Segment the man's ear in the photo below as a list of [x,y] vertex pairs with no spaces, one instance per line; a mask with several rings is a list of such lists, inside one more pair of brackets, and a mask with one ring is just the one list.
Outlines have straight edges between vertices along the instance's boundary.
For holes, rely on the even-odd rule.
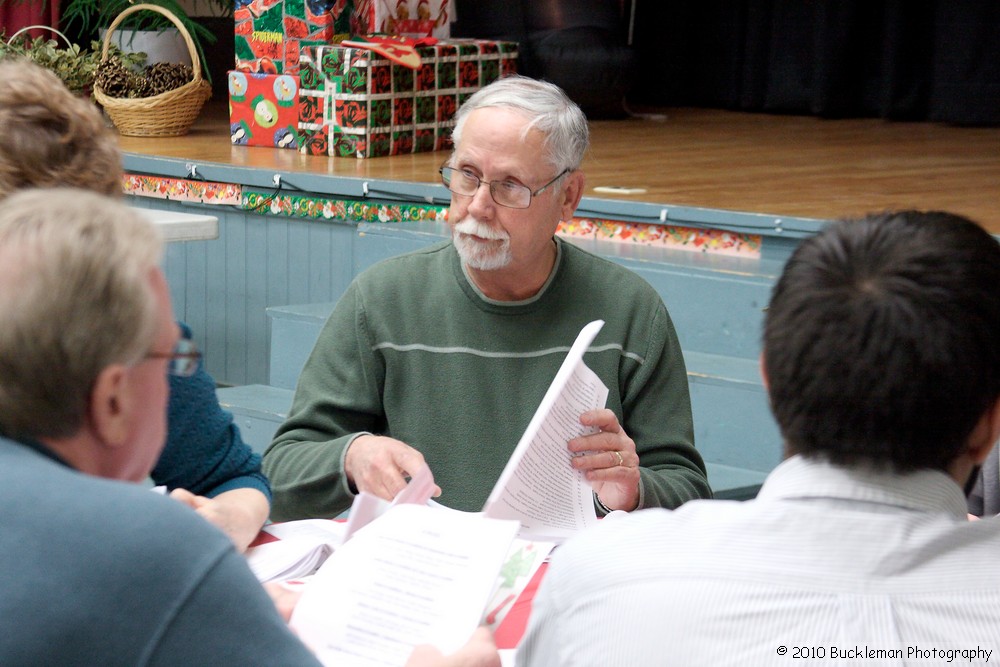
[[769,384],[766,366],[763,351],[759,356],[759,372],[766,394],[769,390]]
[[562,203],[561,208],[562,208],[560,220],[564,221],[568,221],[572,219],[581,200],[583,195],[586,180],[585,175],[582,170],[578,169],[565,175],[565,182],[561,191]]
[[[998,398],[984,414],[970,439],[969,454],[977,465],[981,465],[989,455],[991,451],[1000,439],[1000,398]],[[976,438],[975,433],[982,431],[981,437]]]
[[[998,397],[989,413],[990,425],[990,441],[996,445],[1000,440],[1000,397]],[[982,457],[982,461],[990,454],[992,447],[987,447]]]
[[116,364],[107,367],[100,372],[91,393],[88,412],[93,430],[103,444],[116,447],[126,444],[130,430],[130,418],[133,399],[129,387],[129,371],[124,365]]
[[992,436],[994,441],[1000,440],[1000,397],[994,402],[992,410]]

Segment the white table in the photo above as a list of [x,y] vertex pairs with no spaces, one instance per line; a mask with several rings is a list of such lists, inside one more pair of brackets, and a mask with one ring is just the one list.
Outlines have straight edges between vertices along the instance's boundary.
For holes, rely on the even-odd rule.
[[218,218],[213,215],[185,213],[156,209],[136,208],[137,211],[152,222],[161,230],[166,241],[177,241],[208,240],[218,238]]

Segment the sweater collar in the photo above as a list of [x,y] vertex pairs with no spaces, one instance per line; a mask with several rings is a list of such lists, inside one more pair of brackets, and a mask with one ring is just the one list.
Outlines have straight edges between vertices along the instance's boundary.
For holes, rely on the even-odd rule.
[[459,269],[465,290],[474,295],[485,304],[501,308],[527,306],[539,301],[546,293],[554,281],[556,276],[559,272],[563,259],[564,252],[563,247],[563,241],[558,237],[553,237],[556,249],[556,255],[553,267],[547,279],[537,293],[527,299],[516,301],[502,301],[489,298],[475,284],[452,243],[450,250],[455,264]]

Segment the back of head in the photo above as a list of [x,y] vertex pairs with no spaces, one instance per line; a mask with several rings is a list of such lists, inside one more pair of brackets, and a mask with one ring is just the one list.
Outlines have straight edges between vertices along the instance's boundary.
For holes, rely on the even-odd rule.
[[839,465],[868,465],[903,472],[920,469],[943,469],[959,455],[978,421],[1000,394],[1000,246],[987,232],[969,220],[948,213],[906,211],[835,223],[804,243],[791,256],[774,290],[765,321],[764,359],[772,408],[789,452],[821,457]]
[[148,279],[151,271],[159,266],[163,246],[159,232],[135,211],[115,200],[86,191],[70,189],[26,190],[10,196],[0,207],[0,353],[0,434],[15,438],[61,438],[74,434],[83,424],[88,397],[100,370],[114,363],[129,364],[139,360],[152,345],[156,323],[156,306]]
[[474,93],[458,110],[452,136],[455,146],[460,142],[466,119],[476,109],[498,107],[516,109],[523,113],[530,121],[524,131],[525,135],[533,129],[539,131],[544,135],[548,161],[558,171],[579,168],[589,144],[589,127],[583,111],[556,85],[517,75],[499,79]]
[[106,126],[100,112],[94,104],[72,94],[52,72],[28,61],[0,61],[0,192],[1,199],[22,188],[74,186],[109,195],[121,194],[122,169],[120,153],[113,132]]

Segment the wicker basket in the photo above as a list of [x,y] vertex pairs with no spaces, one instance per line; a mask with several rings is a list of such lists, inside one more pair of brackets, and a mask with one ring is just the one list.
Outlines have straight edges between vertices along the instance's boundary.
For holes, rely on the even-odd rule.
[[110,41],[114,31],[128,15],[144,10],[154,11],[163,15],[173,22],[184,39],[192,59],[193,80],[176,89],[146,98],[115,98],[107,96],[95,84],[94,97],[103,107],[120,133],[126,136],[179,136],[187,133],[199,114],[203,105],[211,96],[211,85],[202,78],[202,70],[199,56],[189,33],[176,16],[162,7],[150,4],[137,4],[126,9],[117,16],[105,34],[102,53],[102,62],[107,59]]

